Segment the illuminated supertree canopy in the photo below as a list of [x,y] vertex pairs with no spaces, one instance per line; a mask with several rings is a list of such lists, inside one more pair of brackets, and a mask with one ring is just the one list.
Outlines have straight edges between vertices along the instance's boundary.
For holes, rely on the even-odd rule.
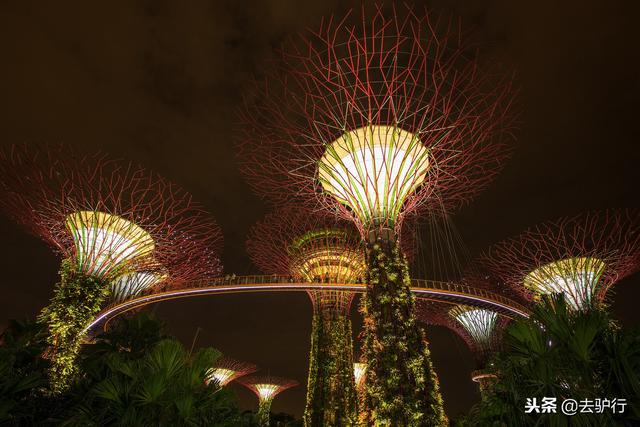
[[479,70],[475,58],[463,44],[460,34],[451,26],[440,35],[427,14],[408,9],[388,15],[378,8],[372,17],[365,14],[366,26],[359,19],[327,20],[318,29],[283,47],[281,67],[255,87],[257,92],[240,114],[243,120],[240,159],[251,184],[260,193],[280,203],[293,197],[328,205],[366,229],[377,223],[391,228],[406,215],[421,208],[453,209],[476,195],[496,174],[507,154],[513,122],[511,111],[512,93],[511,84],[487,84],[491,77]]
[[495,379],[495,375],[486,370],[488,360],[493,352],[497,351],[500,344],[502,333],[509,320],[495,312],[483,308],[464,305],[453,305],[446,303],[420,300],[418,304],[418,316],[421,321],[433,325],[443,326],[453,331],[467,344],[475,359],[477,369],[472,374],[472,380],[479,383],[481,392],[484,397],[491,384]]
[[640,210],[606,210],[590,212],[547,222],[531,228],[516,237],[508,239],[491,247],[481,260],[504,284],[530,300],[536,300],[546,294],[563,294],[569,305],[575,309],[587,309],[604,300],[609,288],[624,277],[638,270],[640,266]]
[[[255,86],[255,92],[240,113],[240,161],[253,189],[279,204],[296,199],[315,208],[319,206],[353,221],[368,240],[368,293],[365,299],[368,376],[367,405],[378,422],[415,423],[419,416],[431,424],[444,424],[444,412],[430,409],[440,407],[440,396],[420,373],[410,372],[427,353],[421,331],[416,331],[414,303],[409,292],[406,262],[396,248],[397,232],[406,216],[425,210],[446,214],[473,198],[496,176],[511,146],[514,119],[510,79],[483,72],[474,53],[467,47],[456,25],[433,21],[426,12],[416,11],[407,6],[386,13],[380,5],[370,13],[364,8],[361,15],[323,21],[319,29],[304,35],[284,46],[276,70]],[[376,347],[376,341],[395,344]],[[402,313],[401,318],[389,313]]]
[[361,283],[365,274],[364,248],[359,234],[350,223],[336,220],[321,214],[315,214],[290,207],[286,207],[268,216],[251,229],[247,243],[248,252],[255,263],[267,274],[290,275],[304,282],[326,283],[328,289],[308,291],[313,307],[313,313],[305,421],[309,425],[352,425],[356,418],[356,393],[353,372],[352,327],[349,312],[354,293],[330,289],[330,283]]
[[243,362],[227,357],[220,357],[215,364],[210,370],[207,377],[209,381],[214,380],[222,387],[226,386],[229,383],[240,377],[253,373],[257,371],[257,366],[251,363]]
[[211,217],[183,190],[139,166],[110,159],[103,155],[82,155],[65,146],[37,146],[19,145],[0,153],[0,207],[13,219],[28,231],[53,247],[63,258],[59,281],[50,305],[42,311],[40,320],[48,325],[50,333],[48,356],[52,359],[51,386],[54,392],[61,390],[75,370],[74,361],[86,327],[105,302],[111,299],[116,302],[159,287],[174,287],[191,280],[215,277],[221,272],[221,266],[217,256],[222,240],[220,231]]
[[270,423],[270,411],[273,400],[277,395],[288,389],[298,385],[298,381],[272,376],[257,376],[245,376],[238,379],[237,381],[255,393],[259,400],[259,409],[258,414],[260,426],[268,427]]

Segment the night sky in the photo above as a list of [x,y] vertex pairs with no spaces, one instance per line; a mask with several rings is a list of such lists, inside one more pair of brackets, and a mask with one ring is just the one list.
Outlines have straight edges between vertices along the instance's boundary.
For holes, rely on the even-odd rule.
[[[244,251],[246,230],[269,209],[244,183],[234,156],[234,112],[252,75],[260,73],[272,50],[286,37],[319,24],[321,17],[341,13],[361,2],[280,0],[170,2],[166,1],[90,2],[3,0],[0,4],[0,144],[26,142],[63,142],[137,161],[188,189],[216,217],[224,233],[225,246],[222,258],[226,273],[257,274]],[[640,207],[640,159],[638,26],[639,2],[631,0],[573,1],[542,0],[448,1],[427,2],[434,11],[460,17],[465,27],[474,29],[486,61],[499,61],[516,68],[523,114],[516,152],[496,181],[479,198],[452,218],[471,255],[538,222],[588,209],[612,207]],[[162,303],[152,308],[188,346],[201,327],[196,346],[213,346],[235,358],[254,362],[274,375],[296,378],[303,385],[276,398],[273,409],[301,415],[304,405],[311,313],[308,299],[304,292],[213,296]],[[0,268],[4,273],[0,288],[0,327],[10,318],[34,317],[50,298],[59,260],[46,246],[2,217],[0,221]],[[449,416],[465,411],[478,397],[468,375],[474,366],[462,341],[444,329],[430,328],[428,333]],[[639,273],[617,284],[612,299],[614,313],[627,325],[640,325],[636,302],[640,294]],[[256,401],[249,392],[236,386],[243,407],[256,407]],[[360,330],[361,319],[354,314],[354,329]]]

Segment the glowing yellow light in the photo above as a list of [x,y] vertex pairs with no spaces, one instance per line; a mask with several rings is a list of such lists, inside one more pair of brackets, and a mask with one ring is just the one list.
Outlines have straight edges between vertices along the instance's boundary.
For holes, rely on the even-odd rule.
[[66,225],[74,240],[79,264],[86,273],[101,276],[125,266],[131,261],[149,255],[154,249],[155,245],[153,240],[149,234],[137,225],[120,217],[100,212],[80,211],[67,216]]
[[265,401],[266,400],[270,400],[274,397],[278,390],[279,390],[280,386],[273,384],[255,384],[254,387],[257,390],[261,400]]
[[308,233],[292,245],[290,252],[292,263],[290,267],[292,274],[299,276],[308,281],[323,280],[328,279],[333,283],[353,283],[364,276],[366,269],[363,249],[349,245],[346,232],[335,230],[319,230]]
[[428,150],[422,143],[419,136],[392,126],[376,126],[372,125],[347,132],[335,141],[327,145],[326,150],[318,164],[319,172],[318,177],[325,191],[342,203],[350,207],[364,224],[392,221],[396,219],[407,196],[418,188],[423,182],[430,166]]
[[354,371],[355,383],[357,387],[361,386],[365,376],[366,370],[366,364],[362,363],[354,363]]
[[491,342],[497,318],[497,313],[488,310],[461,305],[458,305],[448,312],[456,321],[460,323],[463,327],[476,342],[483,345]]
[[138,271],[124,274],[111,283],[111,297],[112,301],[119,302],[131,297],[139,294],[144,290],[161,282],[167,278],[167,274],[160,271]]
[[210,370],[209,375],[209,379],[215,378],[221,386],[225,386],[232,378],[235,375],[236,371],[230,369],[220,368],[215,368]]
[[332,248],[334,249],[318,249],[306,252],[304,257],[297,259],[293,266],[294,272],[309,281],[327,276],[331,278],[332,282],[341,283],[353,283],[359,277],[363,277],[365,271],[364,256],[349,249]]
[[584,257],[577,257],[553,262],[537,268],[528,274],[523,281],[524,286],[538,295],[562,293],[570,305],[575,309],[581,309],[589,305],[595,292],[597,286],[606,266],[604,262],[596,258]]

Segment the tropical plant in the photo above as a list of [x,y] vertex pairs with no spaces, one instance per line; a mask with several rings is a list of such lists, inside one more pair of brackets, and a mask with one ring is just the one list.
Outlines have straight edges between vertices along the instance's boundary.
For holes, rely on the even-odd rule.
[[[640,330],[625,331],[611,317],[603,306],[592,307],[588,310],[573,310],[561,295],[547,296],[533,310],[531,317],[513,322],[505,331],[502,350],[491,362],[491,370],[499,377],[489,396],[475,407],[462,425],[537,426],[561,426],[574,425],[579,426],[640,425]],[[623,413],[615,413],[607,408],[602,414],[578,413],[572,416],[561,415],[560,404],[566,399],[573,399],[579,402],[587,400],[619,398],[626,399],[627,404]],[[557,404],[557,413],[525,413],[526,398],[536,398],[539,403],[543,397],[555,397]]]
[[73,396],[71,408],[65,415],[62,425],[105,426],[128,425],[169,425],[173,426],[190,425],[236,426],[239,420],[239,415],[229,392],[220,388],[216,382],[205,382],[207,372],[220,356],[219,352],[212,348],[201,349],[191,355],[178,340],[167,337],[161,324],[144,313],[129,319],[122,319],[114,329],[97,337],[93,345],[87,345],[81,356],[81,369],[83,376],[69,393]]
[[13,320],[0,337],[0,424],[24,424],[33,417],[34,402],[38,399],[38,391],[46,386],[46,373],[48,369],[47,361],[39,358],[45,347],[45,332],[37,323]]

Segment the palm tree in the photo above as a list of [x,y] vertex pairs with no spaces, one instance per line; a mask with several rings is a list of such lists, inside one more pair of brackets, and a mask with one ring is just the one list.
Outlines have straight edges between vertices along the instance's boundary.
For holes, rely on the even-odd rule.
[[152,425],[211,425],[230,426],[237,425],[238,412],[228,391],[219,388],[216,382],[205,382],[206,374],[221,354],[213,348],[206,348],[190,354],[180,342],[167,336],[164,331],[164,325],[147,315],[141,314],[129,319],[122,319],[112,330],[97,337],[93,345],[86,346],[81,357],[82,377],[71,390],[71,408],[60,421],[61,425],[81,426]]
[[[589,310],[576,311],[571,309],[562,295],[548,297],[535,307],[530,318],[513,322],[505,331],[502,351],[491,361],[491,368],[499,379],[488,398],[474,407],[465,425],[565,426],[636,425],[640,422],[640,331],[623,331],[603,307],[595,307]],[[571,417],[560,415],[560,403],[565,399],[581,400],[614,397],[627,399],[627,405],[623,414],[614,414],[610,411],[600,414],[577,413]],[[539,402],[542,397],[556,397],[558,406],[556,414],[525,414],[526,398],[537,398]]]

